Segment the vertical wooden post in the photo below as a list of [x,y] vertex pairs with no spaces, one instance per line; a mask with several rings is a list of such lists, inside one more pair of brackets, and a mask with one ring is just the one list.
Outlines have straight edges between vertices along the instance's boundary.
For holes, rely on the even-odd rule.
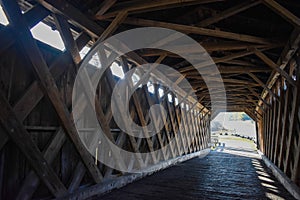
[[290,88],[288,87],[286,91],[281,95],[284,95],[285,93],[284,109],[282,123],[283,121],[281,128],[281,135],[280,148],[278,161],[278,166],[281,170],[281,168],[283,164],[283,154],[285,150],[286,144],[285,146],[287,133],[288,117],[289,112],[290,94]]
[[284,104],[284,100],[283,89],[282,78],[279,83],[278,87],[280,94],[278,106],[278,111],[276,123],[276,129],[275,138],[274,151],[273,162],[276,166],[278,163],[278,157],[279,141],[281,138],[281,129],[280,129],[282,122],[283,114]]

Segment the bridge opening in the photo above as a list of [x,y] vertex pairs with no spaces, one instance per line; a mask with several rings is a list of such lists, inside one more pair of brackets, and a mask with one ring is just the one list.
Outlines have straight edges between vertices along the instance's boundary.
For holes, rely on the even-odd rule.
[[257,133],[256,124],[254,120],[244,112],[221,112],[212,120],[211,125],[211,141],[214,149],[221,149],[217,147],[221,147],[229,149],[252,151],[257,150],[257,136],[256,138]]

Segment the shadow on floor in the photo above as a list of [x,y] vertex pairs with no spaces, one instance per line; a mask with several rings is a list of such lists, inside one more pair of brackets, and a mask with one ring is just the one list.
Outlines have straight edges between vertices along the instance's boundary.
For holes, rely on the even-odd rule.
[[100,197],[96,197],[93,199],[114,199],[127,200],[138,199],[152,200],[171,199],[227,199],[294,199],[276,179],[255,152],[246,152],[239,149],[223,147],[223,151],[212,151],[209,155],[204,158],[196,158],[161,171],[150,176],[107,194]]

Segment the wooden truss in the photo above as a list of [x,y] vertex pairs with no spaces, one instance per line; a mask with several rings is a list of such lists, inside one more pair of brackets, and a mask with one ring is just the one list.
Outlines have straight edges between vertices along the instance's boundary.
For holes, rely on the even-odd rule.
[[[153,122],[158,134],[144,138],[139,138],[126,134],[116,125],[110,108],[112,91],[119,80],[108,68],[98,85],[96,99],[88,102],[83,101],[86,94],[82,94],[76,105],[72,105],[72,89],[78,69],[82,62],[80,51],[86,46],[90,47],[97,41],[103,41],[114,34],[136,27],[160,27],[172,29],[187,34],[203,46],[210,55],[220,71],[226,91],[227,99],[227,111],[247,113],[258,124],[260,148],[266,156],[295,182],[300,185],[300,137],[299,94],[300,82],[299,57],[296,53],[299,46],[300,36],[299,31],[300,19],[293,12],[286,8],[287,3],[279,3],[273,0],[247,1],[216,10],[211,8],[209,3],[226,3],[222,0],[175,0],[147,2],[142,0],[119,1],[115,0],[91,1],[80,1],[42,0],[30,1],[2,0],[1,4],[9,21],[9,25],[0,27],[0,79],[1,83],[0,96],[0,198],[7,199],[55,198],[85,198],[111,190],[148,174],[128,174],[114,169],[98,161],[96,157],[111,157],[116,160],[119,155],[115,152],[98,152],[91,156],[78,136],[73,119],[73,113],[83,113],[91,104],[95,105],[97,118],[105,135],[114,144],[127,151],[136,152],[151,152],[144,160],[138,154],[130,159],[129,171],[137,165],[153,162],[159,163],[153,168],[157,171],[176,163],[201,155],[209,148],[210,138],[210,122],[221,110],[211,112],[211,95],[217,95],[222,91],[216,87],[210,93],[202,77],[209,74],[210,62],[202,62],[198,65],[205,73],[200,75],[190,63],[173,53],[154,49],[145,49],[130,52],[116,60],[125,72],[150,62],[167,64],[182,74],[174,86],[182,97],[180,102],[170,88],[155,83],[151,94],[145,85],[136,90],[132,97],[129,107],[131,118],[143,127],[158,116],[149,116],[147,110],[151,105],[160,104],[167,111],[158,113],[159,117],[165,118],[167,123],[159,120]],[[267,36],[269,29],[262,21],[238,15],[246,10],[256,9],[258,5],[263,7],[283,18],[284,23],[278,23],[274,29],[287,29],[292,25],[292,31],[285,30],[282,37]],[[58,30],[66,49],[62,52],[39,42],[32,37],[30,29],[41,21]],[[249,21],[257,25],[257,35],[248,30],[231,29],[231,25],[240,22]],[[188,79],[197,95],[197,99],[191,98],[189,93],[184,93],[178,86],[183,79]],[[112,52],[118,50],[108,48],[98,53],[101,64],[106,65],[110,59],[106,51]],[[171,47],[182,52],[193,54],[197,51],[187,45]],[[167,147],[160,156],[155,156],[152,152],[168,145],[173,139],[176,145]],[[95,78],[82,83],[87,92]],[[117,106],[118,112],[124,112],[123,106]],[[143,135],[149,134],[149,129],[143,128]],[[87,134],[93,134],[95,130],[85,130]],[[174,9],[181,13],[179,17],[175,15]],[[176,40],[176,36],[170,36],[169,41]],[[169,18],[160,13],[168,13]],[[128,80],[129,86],[134,83]],[[273,24],[273,20],[265,22]],[[124,167],[122,162],[116,163]]]

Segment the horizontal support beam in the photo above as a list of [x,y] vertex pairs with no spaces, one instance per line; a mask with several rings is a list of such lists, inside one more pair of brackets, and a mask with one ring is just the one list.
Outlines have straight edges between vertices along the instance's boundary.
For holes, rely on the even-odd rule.
[[296,185],[275,165],[260,151],[258,151],[262,159],[268,168],[271,170],[273,174],[292,196],[296,199],[300,199],[300,190],[298,186]]
[[[26,55],[30,61],[35,72],[41,83],[43,90],[49,98],[66,132],[69,136],[73,143],[76,149],[95,182],[98,183],[103,179],[102,175],[97,167],[93,161],[93,158],[84,146],[78,135],[76,128],[72,120],[70,113],[68,109],[62,100],[54,78],[49,70],[49,67],[36,43],[36,42],[29,30],[25,20],[22,18],[22,14],[18,6],[14,0],[9,3],[5,0],[5,9],[7,12],[10,23],[13,24],[14,30],[15,32],[22,33],[22,37],[20,39],[20,46],[23,51]],[[30,52],[25,50],[30,49]]]
[[111,10],[110,12],[105,14],[106,15],[99,15],[97,12],[96,18],[99,20],[115,17],[119,12],[126,11],[130,14],[134,14],[139,13],[154,11],[168,9],[178,7],[188,6],[195,5],[225,1],[223,0],[178,0],[158,1],[146,1],[146,2],[138,0],[132,0],[134,1],[122,2],[118,3],[109,10]]
[[72,23],[77,26],[84,30],[91,36],[95,38],[97,38],[104,30],[101,26],[89,18],[85,15],[79,10],[66,1],[50,0],[37,0],[39,3],[52,12],[60,14],[66,17],[71,20]]
[[155,27],[162,27],[171,29],[186,33],[190,33],[215,37],[230,39],[240,41],[255,43],[262,44],[274,44],[275,41],[259,37],[248,35],[229,32],[204,28],[197,27],[193,26],[178,24],[165,22],[135,18],[127,18],[124,22],[124,23],[138,26]]
[[256,49],[254,49],[254,52],[257,57],[258,57],[270,67],[274,70],[282,75],[288,82],[294,86],[296,86],[296,85],[295,81],[290,77],[292,76],[288,76],[290,75],[282,69],[275,63],[273,61],[260,51]]
[[0,95],[0,110],[1,112],[0,117],[0,121],[3,127],[9,135],[12,140],[26,157],[31,166],[39,176],[43,182],[48,188],[55,197],[60,197],[68,193],[65,187],[53,170],[49,164],[47,163],[42,154],[36,145],[31,139],[29,133],[25,129],[21,122],[18,119],[10,105],[6,99],[3,95],[1,90]]
[[[199,43],[207,52],[220,51],[245,50],[253,48],[259,48],[257,49],[266,48],[270,46],[271,45],[252,45],[247,43],[239,42],[227,42],[220,41],[216,42],[201,42]],[[179,57],[178,55],[172,54],[173,53],[157,49],[144,49],[140,50],[140,55],[145,56],[158,56],[163,54],[167,54],[168,56],[175,57]],[[177,52],[188,53],[199,53],[199,49],[197,47],[196,50],[194,45],[182,45],[178,46],[169,46],[164,48],[167,48],[172,49]]]
[[[30,10],[23,14],[23,16],[27,22],[29,27],[30,28],[34,27],[34,26],[50,14],[50,12],[43,7],[39,5],[38,5],[34,7],[30,9]],[[11,34],[13,30],[11,25],[7,25],[9,26],[3,26],[1,31],[0,32],[0,36],[1,40],[0,43],[0,54],[1,54],[14,43],[17,38],[12,34]],[[1,23],[0,26],[2,26]]]
[[287,9],[282,6],[274,0],[263,0],[263,3],[267,6],[285,19],[296,27],[300,28],[300,20],[297,16],[292,13]]
[[262,2],[258,1],[254,0],[256,1],[246,1],[241,3],[217,14],[212,17],[205,19],[198,23],[197,26],[204,27],[208,26],[222,20],[234,15],[240,12],[244,11],[261,3]]
[[152,165],[150,170],[145,170],[147,172],[142,173],[134,174],[130,174],[119,177],[114,180],[110,180],[99,184],[94,185],[88,188],[77,191],[64,198],[67,199],[85,199],[92,196],[97,195],[99,195],[110,191],[114,189],[120,188],[128,184],[138,180],[149,175],[153,174],[153,171],[159,171],[167,168],[171,166],[191,159],[196,157],[200,157],[201,158],[206,156],[210,151],[210,149],[205,149],[200,151],[179,157],[171,159],[170,160],[159,163],[153,166]]

